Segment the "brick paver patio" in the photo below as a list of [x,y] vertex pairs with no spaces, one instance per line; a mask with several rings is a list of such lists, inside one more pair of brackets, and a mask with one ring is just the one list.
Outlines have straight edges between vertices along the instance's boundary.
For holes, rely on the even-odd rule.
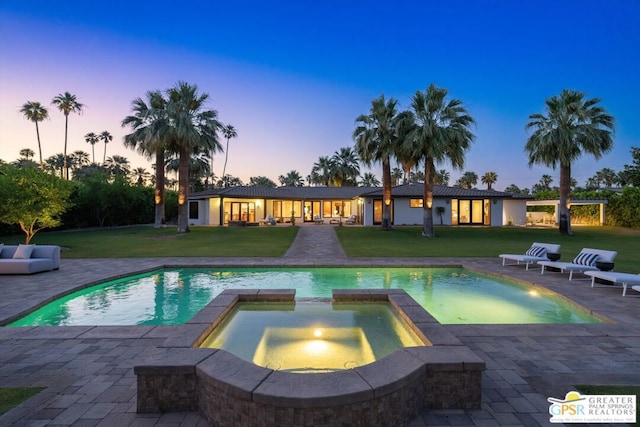
[[[63,259],[60,271],[27,276],[0,276],[0,320],[2,324],[35,306],[46,303],[56,296],[71,289],[142,270],[174,265],[195,266],[429,266],[456,265],[510,277],[548,288],[609,319],[610,323],[594,325],[451,325],[445,326],[486,361],[487,367],[483,379],[483,403],[481,411],[433,411],[420,414],[409,426],[545,426],[549,424],[547,397],[561,398],[577,384],[640,384],[640,299],[631,297],[623,298],[619,287],[590,288],[588,280],[568,281],[567,276],[556,273],[541,275],[538,270],[525,271],[523,267],[503,267],[498,259],[371,258],[361,259],[346,258],[330,226],[305,226],[284,258],[165,258],[143,259]],[[0,425],[48,426],[61,425],[86,426],[150,426],[157,425],[195,426],[207,424],[197,413],[136,414],[136,390],[133,366],[174,331],[168,326],[98,326],[74,327],[0,327],[0,386],[45,386],[44,391],[1,417]],[[326,248],[319,256],[317,247]]]

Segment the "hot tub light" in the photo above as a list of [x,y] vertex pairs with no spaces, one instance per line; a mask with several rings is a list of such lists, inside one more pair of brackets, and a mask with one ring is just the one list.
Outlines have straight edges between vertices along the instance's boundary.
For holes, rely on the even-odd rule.
[[533,297],[537,297],[540,296],[539,292],[535,290],[530,290],[529,293],[529,295]]
[[315,329],[313,333],[314,337],[316,337],[318,338],[323,336],[323,333],[321,329]]

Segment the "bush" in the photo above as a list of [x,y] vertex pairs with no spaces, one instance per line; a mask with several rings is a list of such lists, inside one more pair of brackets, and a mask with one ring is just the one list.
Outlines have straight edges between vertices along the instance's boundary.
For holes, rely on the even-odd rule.
[[640,188],[636,187],[624,187],[622,194],[616,194],[610,198],[607,208],[609,225],[614,225],[632,228],[636,229],[640,229],[640,215],[638,214],[640,211]]

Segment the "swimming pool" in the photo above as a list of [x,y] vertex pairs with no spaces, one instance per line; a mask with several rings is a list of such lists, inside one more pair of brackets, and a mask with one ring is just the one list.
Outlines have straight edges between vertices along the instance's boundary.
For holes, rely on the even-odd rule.
[[517,324],[540,323],[601,323],[598,319],[579,307],[543,289],[524,286],[510,281],[472,272],[461,268],[231,268],[227,269],[209,268],[170,268],[114,280],[76,292],[54,301],[11,324],[10,326],[73,325],[175,325],[184,324],[204,306],[224,289],[294,288],[298,297],[331,297],[331,289],[403,289],[443,324]]

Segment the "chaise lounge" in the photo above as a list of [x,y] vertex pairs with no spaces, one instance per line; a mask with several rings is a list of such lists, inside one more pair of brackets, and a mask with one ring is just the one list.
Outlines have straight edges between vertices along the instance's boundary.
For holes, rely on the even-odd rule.
[[45,271],[56,270],[60,268],[60,247],[49,245],[4,245],[0,244],[0,274],[32,274]]
[[604,271],[588,271],[583,274],[592,277],[591,287],[596,287],[596,279],[598,279],[616,284],[620,284],[623,288],[622,297],[626,296],[628,286],[631,285],[633,290],[640,292],[640,274],[635,274],[618,272]]
[[562,273],[569,271],[569,280],[572,280],[574,272],[584,273],[588,271],[594,271],[599,269],[595,266],[597,261],[603,262],[614,263],[613,262],[618,252],[589,248],[583,248],[579,254],[570,262],[537,261],[537,264],[541,265],[541,274],[544,274],[545,268],[556,268]]
[[507,265],[505,261],[509,260],[516,261],[516,264],[508,264],[511,265],[518,265],[521,263],[526,263],[526,270],[528,270],[529,265],[541,261],[548,260],[547,253],[559,253],[560,249],[560,245],[554,244],[534,242],[530,248],[523,254],[500,254],[499,256],[503,261],[503,266]]

